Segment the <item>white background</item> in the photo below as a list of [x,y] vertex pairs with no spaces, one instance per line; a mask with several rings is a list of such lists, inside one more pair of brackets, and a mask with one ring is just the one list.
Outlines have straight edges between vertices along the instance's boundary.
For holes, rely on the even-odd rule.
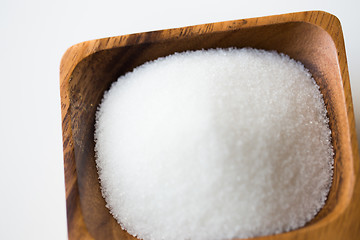
[[6,240],[11,239],[67,239],[62,147],[59,84],[59,66],[62,55],[68,47],[79,42],[98,38],[205,23],[309,10],[324,10],[336,15],[341,21],[344,33],[356,119],[358,136],[360,133],[360,58],[359,1],[352,0],[317,1],[313,0],[291,1],[282,0],[242,1],[221,0],[217,1],[196,1],[192,0],[170,1],[84,1],[1,0],[0,9],[0,134],[0,159],[1,163],[0,186],[0,239]]

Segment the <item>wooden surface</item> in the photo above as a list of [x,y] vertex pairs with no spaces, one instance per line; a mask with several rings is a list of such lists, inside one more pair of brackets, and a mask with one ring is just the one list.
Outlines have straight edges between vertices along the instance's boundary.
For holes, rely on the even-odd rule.
[[314,11],[216,23],[108,38],[84,42],[71,47],[64,55],[60,67],[60,82],[63,134],[64,160],[68,229],[69,239],[136,239],[121,229],[105,207],[105,202],[101,195],[94,159],[94,118],[95,112],[104,92],[117,77],[148,61],[180,51],[223,47],[251,47],[279,51],[287,54],[291,57],[302,62],[311,72],[319,85],[324,97],[329,116],[335,154],[334,180],[326,205],[314,219],[304,227],[291,232],[270,236],[254,238],[261,240],[317,239],[336,240],[340,239],[349,240],[360,239],[360,198],[359,157],[354,122],[353,110],[342,30],[338,19],[328,13]]

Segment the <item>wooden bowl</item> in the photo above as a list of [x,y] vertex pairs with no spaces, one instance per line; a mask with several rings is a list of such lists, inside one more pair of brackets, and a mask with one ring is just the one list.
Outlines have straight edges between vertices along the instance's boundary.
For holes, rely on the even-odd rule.
[[148,61],[177,52],[209,48],[248,47],[271,50],[282,52],[301,62],[308,68],[319,85],[325,101],[332,131],[332,141],[335,153],[334,176],[333,183],[325,206],[312,221],[302,228],[282,234],[254,238],[259,240],[304,239],[360,239],[360,183],[358,175],[359,171],[359,158],[355,133],[353,110],[343,37],[339,20],[334,16],[324,12],[312,11],[200,25],[188,27],[99,39],[81,43],[69,48],[63,57],[60,68],[63,140],[68,229],[69,239],[136,239],[121,228],[110,214],[101,195],[94,155],[94,117],[97,106],[101,100],[104,92],[119,76]]

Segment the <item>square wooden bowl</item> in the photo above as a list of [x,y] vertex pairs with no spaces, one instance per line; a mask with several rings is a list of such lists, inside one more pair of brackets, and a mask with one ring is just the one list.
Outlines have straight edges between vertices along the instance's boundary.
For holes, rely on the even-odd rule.
[[360,238],[360,197],[359,160],[348,72],[342,31],[339,20],[334,16],[325,12],[311,11],[273,16],[215,23],[114,37],[84,42],[69,48],[63,57],[60,68],[63,139],[67,210],[68,232],[70,240],[91,239],[136,239],[121,228],[110,214],[101,195],[94,155],[94,118],[96,110],[105,90],[121,75],[146,62],[177,52],[210,48],[247,47],[280,51],[301,62],[308,68],[319,85],[325,101],[332,131],[332,141],[335,153],[335,159],[333,183],[325,206],[313,220],[300,229],[276,235],[254,238],[259,240],[304,239],[348,240]]

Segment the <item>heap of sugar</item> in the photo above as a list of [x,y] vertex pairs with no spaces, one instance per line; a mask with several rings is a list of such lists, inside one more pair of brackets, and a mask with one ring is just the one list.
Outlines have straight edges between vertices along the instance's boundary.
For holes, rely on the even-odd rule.
[[217,240],[237,238],[247,238],[289,231],[300,227],[313,218],[324,204],[331,185],[332,175],[333,153],[325,107],[319,88],[303,65],[285,55],[274,52],[246,48],[242,49],[216,49],[178,53],[146,63],[118,79],[105,94],[96,114],[96,128],[95,132],[97,165],[103,195],[110,211],[121,226],[130,234],[144,240]]

